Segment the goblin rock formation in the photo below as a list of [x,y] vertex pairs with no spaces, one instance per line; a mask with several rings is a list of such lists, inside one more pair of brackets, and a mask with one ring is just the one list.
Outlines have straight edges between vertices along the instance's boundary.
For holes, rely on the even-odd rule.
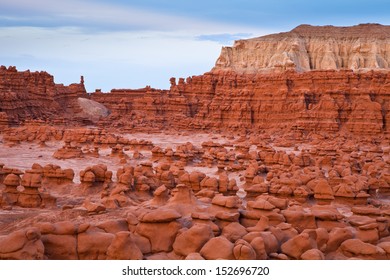
[[171,80],[170,90],[160,90],[147,87],[135,90],[125,89],[86,94],[83,83],[66,86],[54,84],[53,77],[45,72],[19,72],[13,67],[0,69],[0,259],[149,259],[202,260],[206,259],[261,260],[390,259],[390,115],[389,26],[367,24],[347,28],[300,26],[289,32],[236,42],[232,48],[224,48],[213,69],[203,75]]

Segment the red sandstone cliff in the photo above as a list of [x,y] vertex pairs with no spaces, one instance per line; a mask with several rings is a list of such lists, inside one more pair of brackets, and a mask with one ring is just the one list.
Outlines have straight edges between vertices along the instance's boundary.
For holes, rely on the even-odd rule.
[[77,98],[86,95],[86,91],[82,83],[65,86],[61,84],[54,84],[54,77],[45,72],[35,72],[25,71],[21,72],[17,71],[15,67],[10,67],[0,66],[0,112],[5,112],[10,122],[15,123],[30,119],[51,119],[60,117],[71,111]]
[[170,91],[147,90],[112,92],[108,94],[92,94],[92,99],[105,105],[126,123],[138,126],[149,126],[157,123],[175,127],[203,129],[213,128],[218,129],[231,129],[244,128],[257,130],[262,129],[295,129],[309,131],[324,131],[331,132],[346,131],[355,133],[372,134],[389,132],[390,114],[390,73],[372,71],[365,73],[357,73],[346,71],[315,71],[300,73],[292,71],[270,74],[238,74],[234,72],[216,73],[207,73],[203,75],[180,80],[177,85],[173,79]]

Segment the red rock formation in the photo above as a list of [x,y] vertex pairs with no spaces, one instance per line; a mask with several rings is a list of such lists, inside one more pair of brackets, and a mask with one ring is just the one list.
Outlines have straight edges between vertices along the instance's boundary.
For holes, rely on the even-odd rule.
[[137,127],[163,125],[201,129],[211,128],[218,129],[232,129],[243,128],[256,130],[265,129],[338,132],[343,131],[361,134],[377,134],[389,131],[390,112],[390,73],[372,71],[364,73],[357,73],[347,70],[338,71],[315,71],[300,73],[290,71],[281,73],[257,74],[238,74],[234,72],[215,72],[207,73],[201,76],[194,76],[176,85],[172,85],[170,91],[137,92],[135,96],[132,91],[121,92],[120,96],[124,103],[132,104],[132,108],[125,111],[117,108],[119,95],[114,91],[108,94],[91,94],[93,99],[106,105],[118,118],[124,114],[123,120]]
[[45,72],[32,72],[28,71],[18,72],[15,67],[10,67],[0,66],[0,112],[5,112],[8,116],[10,122],[15,123],[29,119],[44,119],[53,120],[59,118],[67,112],[73,113],[73,109],[78,97],[86,97],[86,92],[83,83],[66,86],[62,84],[54,84],[54,77]]

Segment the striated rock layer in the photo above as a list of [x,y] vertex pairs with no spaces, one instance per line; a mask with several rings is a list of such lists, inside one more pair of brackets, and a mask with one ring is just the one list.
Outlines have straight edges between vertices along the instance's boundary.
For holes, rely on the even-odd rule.
[[252,73],[268,71],[281,71],[291,69],[299,71],[347,69],[390,69],[390,27],[377,24],[361,24],[357,26],[345,27],[300,25],[289,32],[274,34],[247,40],[237,40],[233,47],[224,47],[213,70],[232,70],[240,72]]
[[83,81],[67,86],[60,84],[55,84],[53,76],[45,72],[34,72],[26,71],[20,72],[14,67],[10,67],[0,66],[0,112],[6,112],[9,122],[14,124],[23,121],[33,119],[41,119],[52,120],[70,113],[70,115],[76,113],[75,109],[78,108],[77,103],[77,97],[87,96]]
[[356,73],[350,70],[329,70],[298,73],[294,71],[286,71],[282,73],[256,74],[239,74],[235,72],[211,73],[179,80],[178,84],[172,78],[170,91],[165,91],[149,89],[113,91],[109,94],[93,93],[91,98],[105,105],[112,113],[110,119],[118,125],[141,127],[150,127],[161,125],[182,128],[205,129],[213,128],[218,130],[243,128],[256,130],[267,129],[337,132],[349,132],[361,134],[389,133],[390,113],[390,72],[371,71],[364,73]]

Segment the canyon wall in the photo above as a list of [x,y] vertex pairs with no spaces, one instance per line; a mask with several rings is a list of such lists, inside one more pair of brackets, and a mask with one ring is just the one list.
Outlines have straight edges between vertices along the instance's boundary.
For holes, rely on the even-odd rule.
[[227,130],[235,130],[241,128],[256,130],[271,129],[336,132],[342,131],[363,134],[389,133],[390,119],[390,72],[371,71],[364,73],[356,73],[348,70],[336,71],[314,71],[299,73],[292,71],[265,74],[238,74],[234,72],[210,73],[179,80],[177,85],[175,79],[171,79],[172,86],[169,91],[163,91],[150,89],[113,91],[107,94],[92,94],[92,99],[104,104],[113,112],[111,119],[114,122],[140,127],[144,126],[149,127],[160,125],[182,128]]
[[51,120],[59,117],[64,116],[68,113],[74,114],[75,103],[78,97],[86,96],[87,94],[83,83],[73,84],[66,86],[62,84],[55,84],[53,76],[45,72],[17,71],[16,67],[10,67],[0,66],[0,112],[5,112],[10,122],[16,124],[21,121],[33,119]]

